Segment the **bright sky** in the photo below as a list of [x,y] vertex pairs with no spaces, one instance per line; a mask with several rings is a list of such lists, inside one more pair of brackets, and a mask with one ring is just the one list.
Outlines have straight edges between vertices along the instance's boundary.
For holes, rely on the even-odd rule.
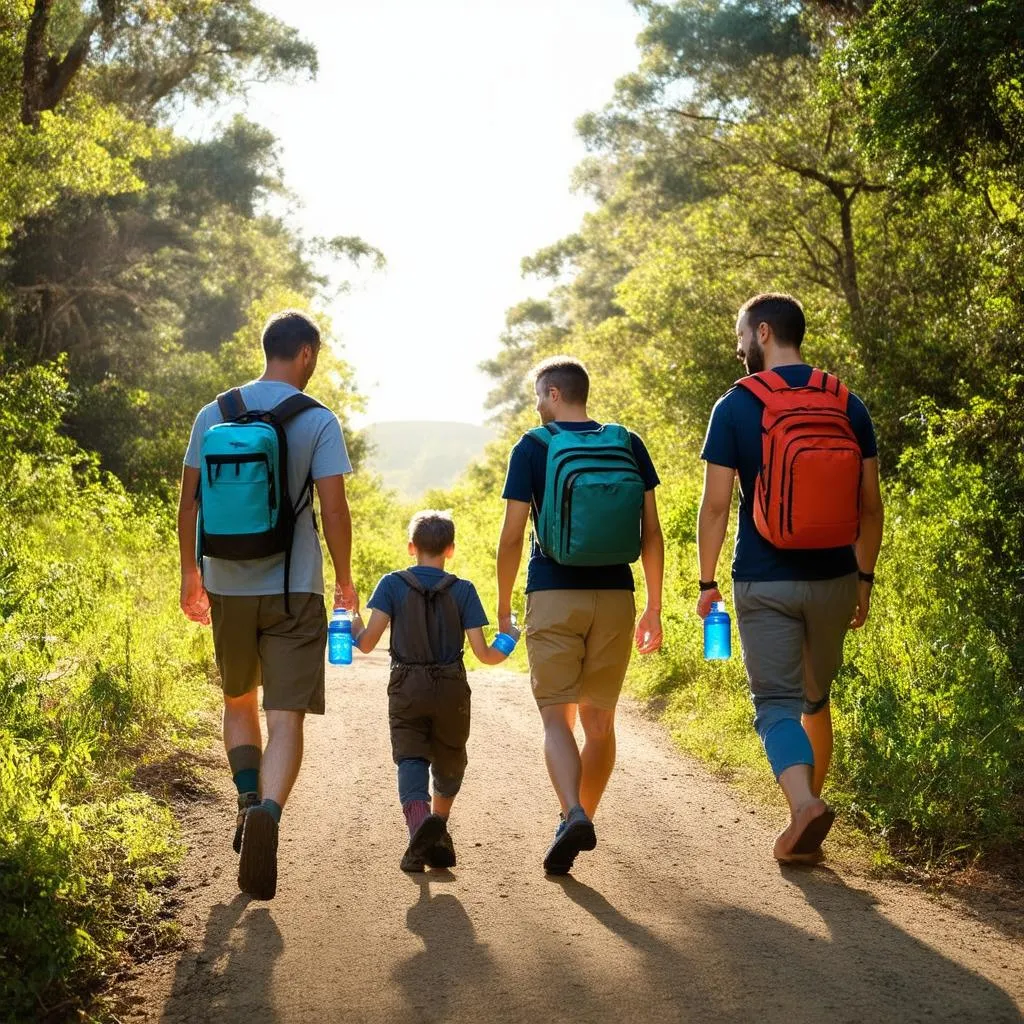
[[265,0],[261,5],[296,27],[318,46],[321,68],[316,82],[253,88],[246,114],[278,135],[286,182],[304,204],[297,214],[307,232],[323,235],[359,235],[386,253],[387,270],[357,277],[352,292],[339,298],[332,310],[335,330],[370,402],[365,422],[408,419],[484,421],[488,382],[476,365],[496,352],[506,309],[526,296],[545,292],[545,282],[520,278],[519,259],[575,230],[589,204],[569,191],[571,170],[586,154],[572,127],[576,117],[609,101],[616,78],[637,66],[634,41],[642,22],[625,0]]

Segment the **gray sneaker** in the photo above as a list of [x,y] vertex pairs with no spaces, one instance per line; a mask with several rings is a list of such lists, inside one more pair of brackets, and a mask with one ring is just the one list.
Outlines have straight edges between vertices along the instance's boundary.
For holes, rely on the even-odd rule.
[[581,807],[575,806],[561,821],[556,831],[554,840],[546,853],[543,864],[545,872],[552,875],[563,875],[569,873],[579,852],[593,850],[597,843],[596,835],[593,824]]

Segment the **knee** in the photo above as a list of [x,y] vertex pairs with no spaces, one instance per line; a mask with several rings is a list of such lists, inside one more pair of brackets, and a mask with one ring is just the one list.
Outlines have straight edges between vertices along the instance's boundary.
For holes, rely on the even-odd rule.
[[581,708],[580,716],[585,735],[588,740],[606,741],[614,737],[615,729],[614,711],[591,708]]
[[464,772],[459,772],[456,774],[441,774],[433,771],[433,787],[434,793],[442,797],[451,798],[455,797],[459,792],[462,785]]

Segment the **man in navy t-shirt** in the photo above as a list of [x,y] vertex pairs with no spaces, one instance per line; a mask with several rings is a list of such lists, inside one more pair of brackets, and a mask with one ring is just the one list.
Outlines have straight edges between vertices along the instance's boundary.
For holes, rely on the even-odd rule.
[[[641,523],[641,556],[647,591],[647,605],[634,631],[635,611],[633,574],[628,564],[579,567],[559,564],[542,552],[535,533],[532,539],[526,590],[526,640],[533,692],[543,721],[547,768],[562,809],[562,817],[543,864],[548,874],[567,874],[579,852],[597,845],[592,818],[609,779],[615,759],[614,713],[634,642],[641,654],[658,650],[663,639],[660,619],[664,554],[654,490],[660,481],[643,442],[632,433],[629,440],[645,489]],[[511,598],[521,559],[524,534],[532,509],[539,515],[543,505],[548,451],[528,433],[513,447],[502,497],[507,501],[498,554],[498,627],[506,633],[511,625]],[[602,426],[588,416],[589,376],[579,360],[560,356],[544,361],[532,373],[541,423],[554,423],[564,431],[599,431]],[[581,755],[573,732],[577,711],[587,739]]]
[[[851,393],[845,410],[862,455],[859,538],[853,546],[808,550],[777,548],[760,534],[755,524],[753,510],[756,479],[762,467],[762,404],[750,391],[736,385],[715,403],[701,456],[706,463],[705,483],[698,524],[700,591],[697,612],[702,619],[721,595],[714,577],[728,522],[734,478],[739,478],[740,502],[732,576],[738,626],[755,710],[754,724],[791,811],[791,823],[775,841],[774,856],[781,861],[816,860],[835,815],[820,797],[834,745],[829,702],[830,685],[841,667],[844,638],[849,627],[858,628],[866,621],[883,523],[876,442],[871,418],[861,400]],[[762,294],[743,305],[736,324],[737,354],[751,374],[773,369],[791,389],[807,387],[813,370],[799,355],[806,324],[801,306],[788,295]]]

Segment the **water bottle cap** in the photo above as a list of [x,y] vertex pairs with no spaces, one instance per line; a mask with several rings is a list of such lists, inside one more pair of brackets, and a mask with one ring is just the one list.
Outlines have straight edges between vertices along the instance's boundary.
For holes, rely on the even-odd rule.
[[725,611],[725,601],[717,601],[712,603],[712,611],[721,613]]

